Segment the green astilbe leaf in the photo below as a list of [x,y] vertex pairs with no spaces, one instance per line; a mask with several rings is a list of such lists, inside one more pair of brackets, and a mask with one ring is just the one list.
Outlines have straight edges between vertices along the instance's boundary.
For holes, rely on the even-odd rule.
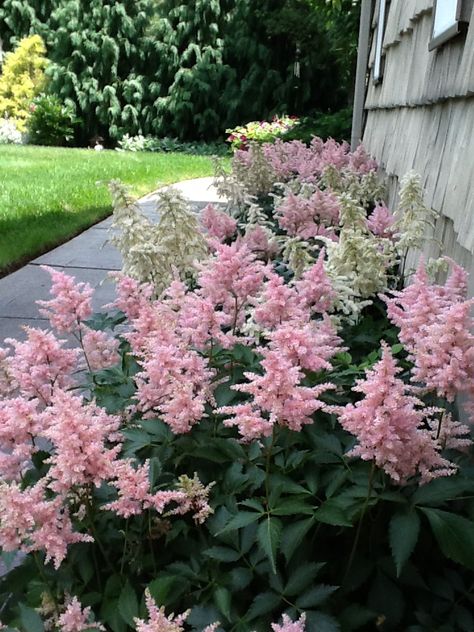
[[407,513],[398,513],[393,516],[390,522],[389,529],[389,537],[390,545],[397,572],[397,576],[400,576],[403,567],[410,557],[416,545],[419,536],[420,526],[420,519],[415,510]]

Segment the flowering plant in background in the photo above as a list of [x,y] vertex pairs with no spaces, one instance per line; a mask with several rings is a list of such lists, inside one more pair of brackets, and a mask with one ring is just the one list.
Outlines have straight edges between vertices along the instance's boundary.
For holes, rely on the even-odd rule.
[[[125,272],[115,276],[117,300],[102,313],[92,314],[92,287],[54,269],[44,268],[52,281],[50,300],[40,302],[41,315],[49,320],[51,330],[25,329],[26,340],[6,340],[0,354],[0,617],[4,630],[78,632],[89,630],[153,632],[289,632],[428,629],[472,630],[474,549],[472,444],[469,427],[455,405],[458,393],[472,403],[473,337],[465,271],[453,262],[446,284],[433,283],[421,263],[411,286],[403,287],[398,246],[414,223],[394,218],[379,196],[372,160],[361,150],[352,155],[346,146],[315,141],[306,155],[298,144],[251,147],[230,177],[230,186],[240,190],[240,203],[233,215],[209,205],[198,219],[172,191],[161,198],[162,223],[155,225],[139,214],[124,188],[113,183],[117,243],[124,254]],[[304,165],[311,157],[313,174]]]
[[0,144],[23,144],[23,136],[17,127],[14,120],[9,118],[0,118]]
[[274,116],[272,121],[252,121],[243,126],[239,126],[225,131],[229,135],[226,140],[230,143],[233,150],[246,150],[251,142],[268,143],[274,141],[299,124],[299,119],[295,116],[285,116]]

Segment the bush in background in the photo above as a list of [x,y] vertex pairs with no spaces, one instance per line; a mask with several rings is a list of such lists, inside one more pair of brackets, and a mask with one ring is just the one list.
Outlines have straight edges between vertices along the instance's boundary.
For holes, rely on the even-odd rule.
[[117,151],[130,151],[135,152],[139,151],[160,152],[181,152],[196,155],[225,155],[228,151],[227,147],[222,143],[189,142],[181,141],[176,138],[158,138],[151,136],[145,136],[141,135],[133,136],[126,134],[118,143]]
[[5,119],[0,119],[0,144],[21,144],[23,141],[23,136],[16,126],[14,121],[7,118],[3,118]]
[[298,140],[309,144],[313,137],[317,136],[325,139],[332,138],[339,142],[350,139],[352,120],[352,108],[348,107],[333,113],[329,113],[317,112],[310,116],[302,117],[298,125],[284,133],[282,137],[285,141]]
[[14,51],[6,54],[0,77],[0,117],[8,117],[14,120],[18,130],[22,132],[26,130],[27,122],[31,114],[30,107],[31,101],[43,89],[46,80],[45,71],[47,64],[45,44],[39,35],[33,35],[22,40]]
[[72,106],[63,104],[55,95],[41,95],[35,99],[31,105],[31,114],[28,124],[28,139],[31,144],[50,146],[61,146],[70,142],[74,135],[74,127],[75,121],[74,112]]
[[225,131],[229,134],[226,140],[231,143],[232,150],[241,149],[246,149],[249,142],[257,142],[261,143],[270,142],[282,137],[288,131],[298,126],[299,121],[298,117],[292,116],[281,116],[283,117],[274,116],[271,122],[265,121],[253,121],[248,123],[244,126],[239,126]]

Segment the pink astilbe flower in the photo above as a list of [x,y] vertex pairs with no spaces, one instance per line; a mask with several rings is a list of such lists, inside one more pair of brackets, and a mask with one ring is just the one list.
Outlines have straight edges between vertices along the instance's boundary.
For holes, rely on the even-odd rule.
[[330,137],[323,144],[320,149],[321,155],[321,170],[328,165],[332,165],[340,170],[350,163],[350,145],[346,142],[339,143]]
[[187,611],[180,615],[176,616],[173,614],[166,616],[164,607],[158,608],[148,589],[145,590],[145,599],[148,612],[148,621],[143,620],[138,618],[134,618],[135,627],[137,632],[184,632],[183,624],[191,611]]
[[393,239],[395,232],[395,226],[394,228],[395,219],[390,210],[384,204],[377,204],[367,220],[367,224],[370,231],[376,236],[386,238]]
[[377,171],[378,165],[376,161],[368,154],[363,145],[359,145],[354,152],[349,154],[349,166],[351,170],[357,172],[361,174],[365,174],[373,171]]
[[262,226],[258,225],[252,225],[247,228],[242,240],[251,251],[265,258],[271,258],[278,252],[278,246],[275,241],[271,240],[270,237],[271,233]]
[[[264,370],[263,376],[249,371],[245,373],[248,383],[232,385],[233,389],[251,396],[249,415],[254,413],[257,422],[259,417],[268,415],[269,422],[273,424],[277,423],[299,432],[303,425],[314,423],[311,416],[317,411],[325,408],[325,404],[319,399],[320,395],[333,386],[327,383],[311,387],[302,386],[301,381],[304,375],[300,367],[295,365],[288,357],[282,356],[281,351],[275,351],[267,348],[261,350],[263,357],[261,364]],[[230,414],[234,416],[224,421],[224,425],[230,426],[237,425],[242,431],[246,428],[242,421],[242,408],[229,406],[217,410],[218,413]],[[248,426],[252,433],[252,439],[255,435],[255,427],[249,422]],[[262,424],[263,431],[268,434],[268,428]],[[243,434],[244,441],[250,440]]]
[[118,490],[118,500],[109,503],[102,508],[113,511],[118,515],[127,518],[133,515],[139,515],[150,506],[150,490],[149,467],[148,459],[144,464],[133,467],[131,459],[120,459],[116,463],[113,469],[113,479],[109,483]]
[[38,434],[41,425],[39,419],[38,400],[28,400],[20,398],[0,400],[0,476],[5,480],[18,481],[28,465],[32,456],[37,450],[32,439]]
[[209,300],[229,317],[229,325],[233,330],[242,322],[244,309],[260,290],[264,278],[265,268],[264,264],[256,259],[256,255],[241,241],[229,245],[217,245],[216,256],[201,266],[201,271],[197,281],[200,287],[197,293],[201,297]]
[[433,436],[443,448],[448,449],[457,450],[463,452],[468,450],[473,443],[471,436],[471,431],[468,426],[458,421],[453,420],[450,413],[444,413],[439,420],[437,418],[429,421]]
[[244,443],[248,443],[254,440],[270,436],[273,431],[274,422],[262,416],[262,413],[251,403],[245,403],[231,406],[225,406],[218,409],[217,412],[224,415],[231,415],[231,418],[224,420],[223,425],[229,427],[236,426],[241,436]]
[[472,388],[474,377],[474,335],[470,333],[473,325],[470,313],[474,300],[454,304],[449,308],[445,309],[440,315],[439,320],[423,328],[422,334],[416,341],[414,352],[415,366],[413,370],[413,379],[417,382],[425,383],[429,390],[434,390],[449,401],[454,401],[457,394]]
[[98,623],[91,621],[91,608],[89,607],[83,608],[77,597],[76,596],[68,599],[64,612],[58,617],[57,624],[60,632],[86,632],[92,629],[97,630],[105,630],[104,626]]
[[177,330],[181,338],[197,349],[203,351],[212,343],[218,343],[224,348],[229,348],[238,341],[237,337],[228,332],[224,333],[222,329],[230,325],[229,316],[218,310],[213,302],[209,299],[200,296],[195,292],[189,292],[184,299],[178,315],[177,324]]
[[306,615],[303,613],[298,620],[294,622],[285,614],[283,615],[281,624],[277,624],[275,623],[271,624],[273,632],[305,632],[306,628],[305,625],[306,619]]
[[472,327],[472,318],[470,314],[473,301],[464,301],[467,283],[467,275],[461,267],[451,261],[452,271],[445,286],[430,284],[422,261],[414,277],[413,283],[402,291],[394,292],[392,298],[382,297],[387,304],[387,312],[390,319],[400,330],[399,337],[414,364],[413,380],[425,384],[427,389],[434,390],[441,396],[453,401],[457,393],[471,391],[474,374],[474,337],[471,333]]
[[209,236],[216,239],[221,243],[235,234],[237,227],[237,221],[226,213],[217,209],[212,204],[208,204],[203,210],[200,215],[200,221]]
[[327,226],[337,226],[339,221],[340,203],[334,194],[329,191],[317,190],[308,198],[290,192],[275,209],[275,213],[280,227],[284,229],[291,236],[298,236],[304,239],[315,237],[323,231],[321,229]]
[[308,147],[300,141],[283,142],[278,138],[275,143],[263,144],[263,150],[264,154],[275,174],[277,179],[284,182],[290,180],[296,175],[301,182],[314,182],[320,173],[321,169],[321,161],[320,154],[323,143],[318,139],[319,143],[313,143]]
[[316,313],[323,313],[328,311],[332,307],[336,297],[336,293],[326,272],[324,266],[324,260],[325,252],[322,248],[316,263],[305,271],[299,280],[296,281],[295,286],[299,298],[305,307]]
[[289,360],[294,366],[299,366],[303,369],[314,371],[328,370],[332,369],[329,359],[342,350],[341,345],[341,340],[337,335],[330,320],[326,317],[323,321],[310,321],[304,324],[297,323],[290,321],[282,324],[276,330],[269,334],[270,343],[269,347],[284,358]]
[[51,333],[39,329],[25,328],[27,335],[27,341],[21,342],[7,338],[5,342],[13,346],[14,352],[7,360],[8,372],[15,386],[21,395],[27,397],[37,397],[48,404],[56,391],[71,387],[74,383],[72,374],[76,367],[79,350],[63,348],[64,340],[59,340]]
[[176,435],[188,432],[204,415],[206,401],[210,400],[211,392],[210,384],[214,372],[208,368],[208,361],[193,350],[185,345],[177,338],[169,344],[164,344],[159,341],[154,344],[153,339],[149,340],[147,347],[141,360],[142,370],[136,377],[137,383],[137,396],[139,409],[144,413],[145,418],[153,417],[159,415],[169,426]]
[[342,426],[357,438],[358,444],[349,454],[367,460],[372,460],[390,476],[394,482],[402,485],[419,473],[422,484],[438,477],[451,475],[456,472],[456,466],[440,455],[441,447],[428,428],[434,410],[424,408],[422,401],[407,392],[409,388],[396,376],[401,370],[396,364],[387,345],[382,343],[383,352],[382,358],[372,369],[367,371],[365,380],[359,380],[353,390],[363,394],[364,398],[355,404],[349,404],[340,410],[339,420]]
[[118,353],[119,341],[103,331],[93,330],[84,326],[82,327],[82,342],[83,350],[87,360],[87,365],[91,370],[96,371],[113,366],[118,363],[120,357]]
[[138,318],[143,308],[148,305],[154,293],[154,287],[150,284],[142,284],[130,277],[119,273],[115,273],[111,275],[116,281],[116,289],[117,297],[113,304],[105,307],[115,307],[124,312],[128,319],[131,320]]
[[56,492],[64,493],[74,486],[93,484],[98,487],[105,481],[113,476],[116,458],[121,448],[120,444],[108,449],[107,443],[118,438],[117,434],[120,424],[119,418],[108,414],[93,403],[85,403],[81,398],[65,392],[58,392],[54,397],[51,404],[43,414],[44,425],[43,436],[50,440],[54,447],[54,452],[46,462],[51,464],[48,474],[50,488]]
[[88,283],[76,283],[75,278],[48,266],[40,266],[51,275],[52,283],[50,293],[54,298],[48,301],[36,301],[41,308],[40,313],[50,320],[51,326],[61,333],[70,332],[76,330],[80,322],[88,318],[92,315],[92,307],[91,300],[94,290]]
[[93,542],[90,536],[74,532],[70,517],[62,495],[51,499],[46,499],[46,480],[44,479],[23,491],[17,483],[0,483],[0,547],[6,551],[20,550],[26,553],[45,550],[46,556],[46,562],[52,560],[56,569],[60,566],[66,555],[68,545],[78,542]]
[[257,300],[253,315],[255,322],[262,327],[269,329],[273,329],[282,323],[291,320],[301,320],[306,321],[309,317],[309,310],[302,307],[303,301],[300,302],[296,289],[286,284],[281,276],[273,272],[268,272],[268,279],[265,284],[263,290]]

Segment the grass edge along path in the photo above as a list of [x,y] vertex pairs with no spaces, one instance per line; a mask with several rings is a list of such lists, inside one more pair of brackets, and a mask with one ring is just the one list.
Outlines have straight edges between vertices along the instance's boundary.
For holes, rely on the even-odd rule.
[[165,185],[180,181],[213,175],[213,166],[211,157],[176,153],[124,152],[28,146],[0,145],[0,277],[13,271],[40,255],[65,242],[109,215],[112,209],[110,195],[105,185],[98,186],[97,182],[106,182],[112,179],[120,179],[129,187],[132,194],[141,197]]

